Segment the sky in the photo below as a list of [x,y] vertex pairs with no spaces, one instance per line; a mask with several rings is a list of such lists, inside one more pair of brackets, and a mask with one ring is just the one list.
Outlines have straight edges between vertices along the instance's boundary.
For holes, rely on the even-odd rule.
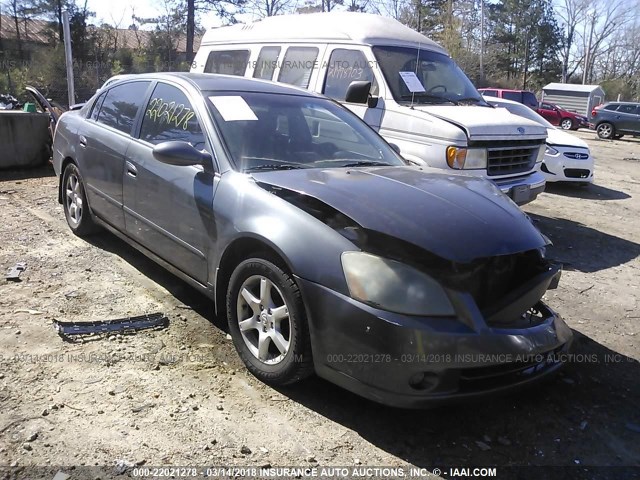
[[[106,23],[123,28],[128,28],[132,23],[132,16],[134,9],[136,17],[151,18],[164,14],[164,5],[162,0],[87,0],[88,10],[96,13],[95,17],[92,17],[91,23],[97,24]],[[221,20],[213,13],[200,14],[200,24],[205,28],[211,28],[222,24]],[[238,20],[245,21],[251,20],[251,16],[238,16]]]

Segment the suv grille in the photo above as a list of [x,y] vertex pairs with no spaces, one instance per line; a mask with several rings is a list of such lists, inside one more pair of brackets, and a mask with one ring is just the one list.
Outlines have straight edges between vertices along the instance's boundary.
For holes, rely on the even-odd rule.
[[492,148],[488,148],[488,175],[500,175],[522,173],[530,170],[534,167],[536,158],[538,153],[539,145],[525,145],[521,146],[515,146]]
[[489,176],[508,175],[517,174],[527,172],[534,168],[536,159],[541,143],[536,143],[536,141],[502,141],[480,142],[470,142],[470,146],[483,146],[487,148],[487,171]]

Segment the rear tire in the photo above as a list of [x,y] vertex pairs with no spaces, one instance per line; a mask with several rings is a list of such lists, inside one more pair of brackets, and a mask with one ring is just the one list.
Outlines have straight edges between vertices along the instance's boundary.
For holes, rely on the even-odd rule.
[[87,200],[83,180],[78,167],[72,163],[68,163],[63,172],[62,189],[62,197],[65,216],[68,224],[73,233],[81,237],[89,235],[99,230],[99,228],[94,221]]
[[573,120],[569,118],[564,118],[566,119],[562,119],[560,125],[563,130],[570,130],[574,129],[574,124]]
[[310,337],[301,293],[291,275],[265,255],[245,260],[236,267],[230,279],[226,302],[228,325],[235,348],[247,368],[252,374],[265,383],[277,386],[292,384],[305,378],[313,373],[313,368]]
[[604,123],[599,124],[596,129],[598,137],[604,139],[612,139],[615,134],[615,130],[612,124],[607,122],[602,122]]

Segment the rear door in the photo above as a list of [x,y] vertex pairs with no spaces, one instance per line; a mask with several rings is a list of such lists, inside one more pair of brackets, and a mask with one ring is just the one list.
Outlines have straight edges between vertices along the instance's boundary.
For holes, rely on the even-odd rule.
[[79,166],[84,179],[89,203],[93,212],[118,229],[124,230],[122,179],[124,168],[125,155],[131,139],[130,135],[136,119],[144,102],[151,81],[135,81],[119,85],[108,90],[101,95],[96,102],[89,117],[79,132]]
[[132,141],[127,154],[123,177],[124,193],[124,206],[126,229],[130,236],[169,263],[201,283],[206,284],[208,275],[207,258],[216,241],[215,224],[212,212],[214,185],[217,181],[212,166],[174,166],[160,162],[153,157],[152,151],[154,146],[167,141],[185,141],[198,149],[212,152],[203,130],[199,117],[186,93],[174,84],[157,82],[144,111],[138,137]]

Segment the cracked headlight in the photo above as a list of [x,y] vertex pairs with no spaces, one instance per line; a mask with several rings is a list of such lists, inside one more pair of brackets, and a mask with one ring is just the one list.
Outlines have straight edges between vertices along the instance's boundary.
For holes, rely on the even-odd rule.
[[342,256],[342,264],[351,297],[377,308],[393,312],[410,315],[435,316],[449,316],[454,315],[454,310],[442,286],[435,280],[414,268],[399,262],[363,252],[344,252]]

